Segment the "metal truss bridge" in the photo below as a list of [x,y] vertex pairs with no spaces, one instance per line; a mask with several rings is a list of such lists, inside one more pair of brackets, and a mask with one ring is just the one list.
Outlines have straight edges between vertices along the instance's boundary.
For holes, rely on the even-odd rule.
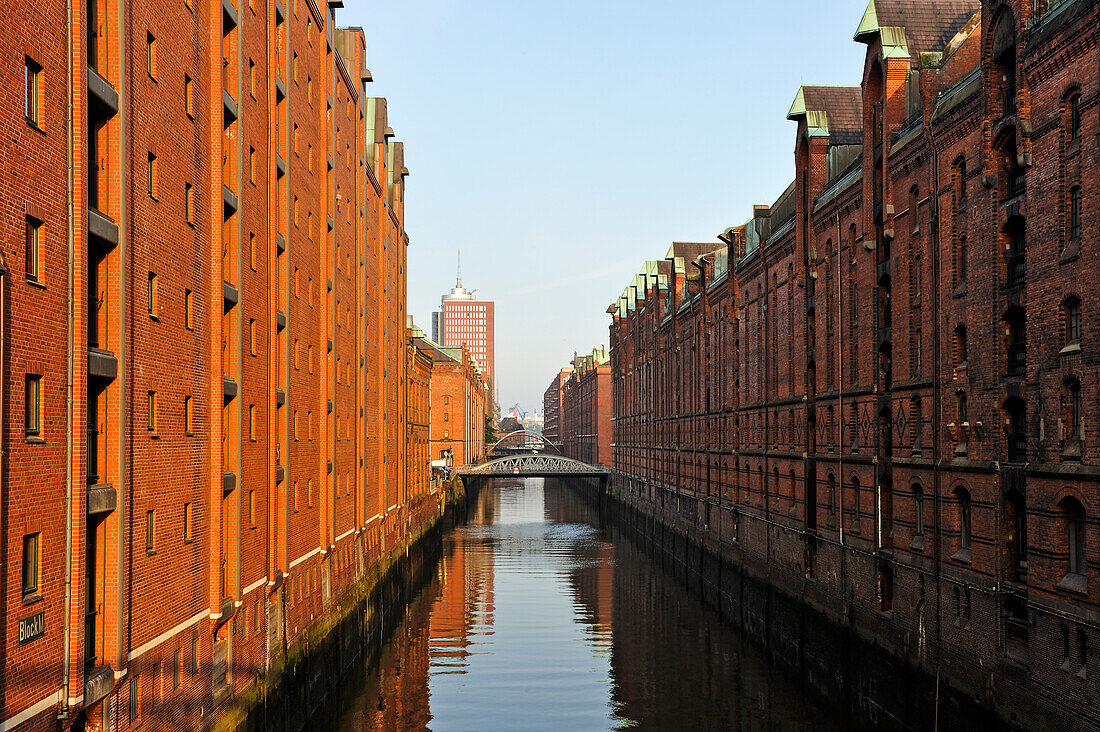
[[585,478],[589,477],[605,479],[610,476],[610,469],[603,466],[595,466],[559,455],[537,454],[524,454],[499,458],[480,465],[458,468],[454,472],[464,478],[546,477]]

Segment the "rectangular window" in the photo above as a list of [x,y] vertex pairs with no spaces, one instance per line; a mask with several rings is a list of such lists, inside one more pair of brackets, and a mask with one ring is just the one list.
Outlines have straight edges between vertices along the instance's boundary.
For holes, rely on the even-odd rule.
[[255,516],[255,490],[250,488],[248,502],[248,507],[249,525],[254,527],[256,525]]
[[194,677],[199,674],[199,638],[195,637],[192,641],[191,650],[191,672]]
[[146,550],[147,554],[155,554],[156,527],[156,521],[155,510],[146,510]]
[[193,504],[187,501],[184,505],[184,528],[183,526],[185,543],[191,543],[193,540]]
[[307,507],[312,507],[313,503],[313,479],[309,478],[307,481]]
[[255,100],[256,90],[256,80],[255,63],[250,57],[249,62],[249,84],[250,94]]
[[157,276],[154,272],[148,272],[148,313],[150,317],[157,318],[159,313],[158,292],[159,288]]
[[27,374],[25,378],[25,435],[29,437],[36,437],[40,435],[41,397],[41,375]]
[[193,295],[192,291],[188,289],[185,289],[185,298],[184,305],[185,311],[184,315],[185,327],[189,330],[194,330],[194,318]]
[[255,233],[251,232],[249,234],[249,263],[250,267],[254,272],[256,269],[256,237]]
[[293,488],[293,511],[298,513],[299,509],[299,481],[294,481]]
[[193,81],[186,73],[184,76],[184,108],[187,115],[194,119],[194,104]]
[[254,147],[250,146],[249,149],[249,156],[248,160],[249,166],[249,179],[250,183],[255,184],[255,165],[256,151]]
[[158,193],[158,164],[157,157],[152,152],[148,152],[147,179],[147,189],[148,195],[154,199],[157,199]]
[[307,347],[307,361],[308,371],[311,375],[313,373],[314,365],[314,360],[312,344]]
[[193,434],[193,397],[189,395],[184,397],[184,420],[185,434],[189,436]]
[[299,441],[299,411],[294,409],[293,418],[293,437],[294,441]]
[[150,77],[155,80],[157,75],[157,42],[155,37],[151,32],[147,32],[147,49],[146,53],[147,59],[147,71]]
[[299,351],[299,343],[298,339],[294,339],[293,357],[295,370],[300,370]]
[[150,390],[148,393],[147,429],[151,433],[155,433],[157,428],[156,419],[156,391]]
[[248,410],[248,417],[249,441],[256,441],[255,432],[255,405],[250,403]]
[[22,571],[22,594],[24,598],[38,593],[39,587],[39,544],[40,532],[23,535]]
[[177,689],[181,686],[182,658],[182,653],[181,649],[175,649],[173,657],[173,689]]
[[307,411],[307,420],[308,440],[311,441],[313,440],[313,427],[314,423],[312,411]]
[[30,57],[25,57],[25,116],[27,120],[37,126],[41,126],[41,93],[42,67]]
[[194,191],[193,187],[190,183],[185,183],[185,219],[188,224],[194,225],[195,221]]
[[251,356],[256,356],[256,323],[255,319],[249,318],[249,351]]
[[42,222],[33,217],[27,216],[25,232],[25,270],[27,281],[40,282],[41,234]]
[[130,680],[128,685],[129,693],[129,721],[134,724],[139,718],[139,688],[140,690],[139,676],[133,676]]

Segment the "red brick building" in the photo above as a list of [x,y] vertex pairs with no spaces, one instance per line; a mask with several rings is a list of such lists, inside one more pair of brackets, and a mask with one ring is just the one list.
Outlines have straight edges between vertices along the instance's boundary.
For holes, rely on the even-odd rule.
[[565,383],[572,373],[572,367],[566,367],[557,373],[545,392],[543,401],[544,419],[543,437],[549,442],[560,447],[562,440],[560,423],[562,400],[562,391]]
[[488,447],[485,443],[485,421],[492,403],[488,385],[481,373],[478,363],[464,346],[454,347],[440,346],[422,335],[414,340],[417,348],[432,356],[431,385],[431,460],[451,459],[451,466],[476,465],[485,459]]
[[[3,566],[0,602],[4,626],[1,729],[191,727],[230,707],[386,552],[402,543],[413,518],[409,503],[426,483],[420,459],[407,461],[408,444],[423,418],[423,364],[409,357],[405,328],[404,152],[388,126],[385,100],[367,98],[363,31],[336,28],[336,2],[273,2],[85,3],[33,5],[18,0],[10,7],[3,88],[24,92],[0,97],[5,137],[14,141],[0,171],[3,284]],[[410,404],[409,365],[416,371]]]
[[561,403],[559,415],[562,454],[583,462],[612,466],[611,397],[611,376],[610,353],[601,347],[584,356],[575,356],[570,374],[561,387]]
[[675,244],[663,261],[648,263],[611,309],[616,481],[631,501],[705,538],[750,571],[992,707],[1005,717],[1034,728],[1096,728],[1100,593],[1100,390],[1100,350],[1089,338],[1100,312],[1085,294],[1100,285],[1100,151],[1100,3],[1092,1],[873,0],[855,36],[868,50],[858,87],[802,87],[787,117],[795,124],[795,180],[772,206],[757,206],[748,224],[725,231],[723,249]]

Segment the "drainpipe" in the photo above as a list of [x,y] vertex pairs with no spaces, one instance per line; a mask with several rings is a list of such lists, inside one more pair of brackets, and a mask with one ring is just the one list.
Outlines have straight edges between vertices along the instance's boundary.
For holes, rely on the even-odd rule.
[[[833,488],[838,491],[840,513],[838,518],[839,540],[842,547],[844,546],[843,500],[844,490],[843,465],[844,446],[840,433],[840,426],[838,423],[837,446],[838,463],[837,474],[833,482]],[[836,281],[836,303],[837,325],[842,328],[843,307],[842,300],[843,288],[841,282],[840,252],[842,247],[840,210],[838,201],[836,215],[837,230]],[[838,372],[838,383],[837,387],[838,399],[838,419],[843,420],[844,349],[841,345],[841,339],[838,334],[834,341],[837,350]],[[849,256],[855,256],[853,251]]]
[[[74,492],[73,472],[74,438],[73,428],[74,332],[73,314],[74,256],[75,244],[73,200],[74,188],[73,120],[74,52],[73,35],[75,31],[73,0],[67,0],[66,8],[67,26],[67,99],[66,103],[67,215],[68,306],[67,315],[66,454],[65,540],[65,576],[63,609],[63,634],[61,696],[57,719],[67,719],[69,715],[69,695],[71,652],[71,638],[73,534],[72,515]],[[6,311],[3,318],[0,322],[6,322]],[[0,362],[4,352],[0,350]],[[0,297],[4,294],[0,288]]]

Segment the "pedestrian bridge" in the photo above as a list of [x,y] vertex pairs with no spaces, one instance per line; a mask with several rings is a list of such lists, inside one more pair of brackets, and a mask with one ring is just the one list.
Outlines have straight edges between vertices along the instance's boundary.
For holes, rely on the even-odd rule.
[[590,477],[605,479],[610,476],[610,469],[603,466],[595,466],[559,455],[539,454],[523,454],[503,457],[475,466],[465,466],[454,470],[455,474],[465,478],[493,478],[498,477],[525,478],[529,477],[586,478]]

